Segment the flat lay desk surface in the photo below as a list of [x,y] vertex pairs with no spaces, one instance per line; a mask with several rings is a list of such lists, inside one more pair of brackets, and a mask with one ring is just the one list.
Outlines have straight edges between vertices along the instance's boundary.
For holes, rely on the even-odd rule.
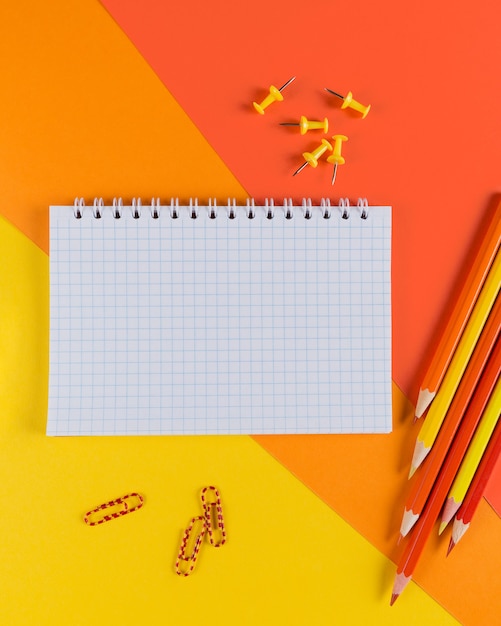
[[[7,624],[169,623],[174,620],[224,624],[302,624],[318,619],[347,624],[492,624],[501,611],[499,467],[468,535],[446,560],[447,540],[431,539],[411,584],[393,608],[388,605],[400,548],[396,543],[407,487],[407,475],[418,428],[413,422],[414,404],[424,368],[481,226],[499,191],[500,131],[497,109],[501,55],[498,39],[499,7],[487,0],[463,8],[451,0],[406,6],[393,0],[371,3],[318,2],[307,11],[301,3],[178,3],[76,0],[37,5],[25,0],[3,3],[0,38],[3,82],[1,151],[0,280],[0,469],[4,496],[0,525],[2,540],[0,622]],[[392,295],[393,301],[393,433],[389,435],[46,438],[48,355],[48,205],[73,203],[74,196],[114,198],[277,198],[367,197],[370,203],[393,205]],[[196,572],[184,580],[173,573],[177,548],[189,519],[200,514],[200,490],[208,484],[218,485],[223,501],[229,541],[219,550],[204,547]],[[303,151],[317,144],[317,137],[279,123],[328,116],[332,132],[349,135],[333,188],[330,167],[308,168],[293,178]],[[141,511],[95,528],[84,525],[83,515],[96,505],[135,490],[146,499]],[[326,87],[373,105],[364,121],[342,110]],[[260,117],[250,104],[294,76],[283,98]]]

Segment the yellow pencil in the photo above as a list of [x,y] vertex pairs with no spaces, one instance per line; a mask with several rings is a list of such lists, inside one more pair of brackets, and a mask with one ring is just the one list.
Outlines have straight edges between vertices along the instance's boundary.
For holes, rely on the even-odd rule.
[[424,460],[431,449],[446,415],[462,376],[467,366],[476,344],[495,301],[501,285],[501,254],[498,250],[496,257],[456,350],[450,364],[438,393],[431,406],[425,421],[419,433],[414,452],[409,477],[411,477]]
[[451,519],[452,519],[459,508],[466,494],[494,430],[500,417],[501,405],[501,379],[498,380],[491,397],[486,407],[481,421],[476,431],[451,487],[443,510],[439,533],[441,534]]

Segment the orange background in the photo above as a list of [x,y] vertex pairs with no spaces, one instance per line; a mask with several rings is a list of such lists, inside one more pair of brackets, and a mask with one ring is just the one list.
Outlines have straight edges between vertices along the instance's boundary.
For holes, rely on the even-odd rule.
[[[47,206],[72,202],[74,196],[133,197],[254,197],[368,197],[371,203],[386,203],[394,206],[393,265],[394,383],[414,402],[422,370],[447,305],[451,301],[484,218],[501,186],[498,169],[501,146],[496,106],[501,90],[498,77],[501,58],[497,29],[499,14],[496,3],[482,0],[467,8],[449,0],[439,3],[426,0],[412,7],[388,0],[377,3],[318,2],[307,12],[302,3],[256,1],[250,6],[220,2],[185,2],[174,8],[151,0],[103,3],[134,43],[134,47],[98,3],[80,0],[37,7],[26,0],[5,7],[0,40],[3,78],[1,158],[2,214],[48,252]],[[412,425],[411,405],[397,400],[393,435],[386,437],[259,437],[255,439],[382,551],[395,559],[394,533],[402,511],[407,465],[417,430]],[[499,520],[484,501],[472,537],[446,563],[433,541],[415,578],[464,624],[492,623],[501,608],[499,590]],[[330,167],[308,168],[295,178],[290,175],[302,161],[301,152],[316,145],[320,139],[278,126],[280,121],[296,120],[301,115],[330,118],[331,130],[349,135],[335,188],[330,187]],[[364,121],[339,110],[339,103],[323,91],[324,86],[346,94],[348,90],[373,109]],[[298,78],[284,91],[284,103],[272,105],[263,118],[252,111],[250,101],[263,98],[270,83],[279,86],[294,74]],[[167,90],[165,100],[157,97],[159,79]]]

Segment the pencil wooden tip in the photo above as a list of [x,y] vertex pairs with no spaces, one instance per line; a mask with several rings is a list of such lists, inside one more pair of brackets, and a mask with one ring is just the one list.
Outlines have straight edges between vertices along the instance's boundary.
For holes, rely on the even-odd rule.
[[419,518],[419,514],[413,512],[412,509],[407,509],[406,507],[402,520],[400,530],[400,534],[403,538],[408,534]]
[[416,404],[415,415],[416,418],[420,418],[424,413],[433,400],[436,394],[435,392],[431,392],[428,388],[419,390],[418,400]]
[[390,606],[392,606],[396,600],[403,591],[411,579],[411,576],[407,576],[402,572],[396,575],[391,597]]
[[400,595],[396,593],[392,593],[390,601],[390,606],[394,606],[393,605],[398,598],[399,596]]
[[457,502],[453,496],[449,496],[444,505],[441,519],[441,523],[439,531],[439,535],[443,531],[449,522],[451,521],[458,510],[462,502]]
[[456,517],[454,521],[452,529],[451,540],[455,546],[459,542],[470,526],[470,522],[465,523],[463,520]]
[[[411,464],[411,471],[413,468],[413,472],[420,466],[427,456],[431,449],[430,447],[425,447],[423,441],[417,439],[416,443]],[[410,474],[409,477],[410,478],[412,474]]]

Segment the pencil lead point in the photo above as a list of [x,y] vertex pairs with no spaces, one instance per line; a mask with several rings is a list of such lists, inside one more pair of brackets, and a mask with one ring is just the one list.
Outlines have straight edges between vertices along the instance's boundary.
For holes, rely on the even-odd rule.
[[413,465],[412,464],[409,472],[408,479],[409,481],[417,470],[417,467]]
[[394,606],[393,605],[398,598],[400,594],[394,593],[393,592],[390,601],[390,606]]
[[438,534],[441,535],[447,526],[448,522],[444,521],[442,521],[439,527],[439,529]]
[[456,544],[452,538],[451,537],[447,551],[446,556],[449,556],[450,552],[452,551]]

